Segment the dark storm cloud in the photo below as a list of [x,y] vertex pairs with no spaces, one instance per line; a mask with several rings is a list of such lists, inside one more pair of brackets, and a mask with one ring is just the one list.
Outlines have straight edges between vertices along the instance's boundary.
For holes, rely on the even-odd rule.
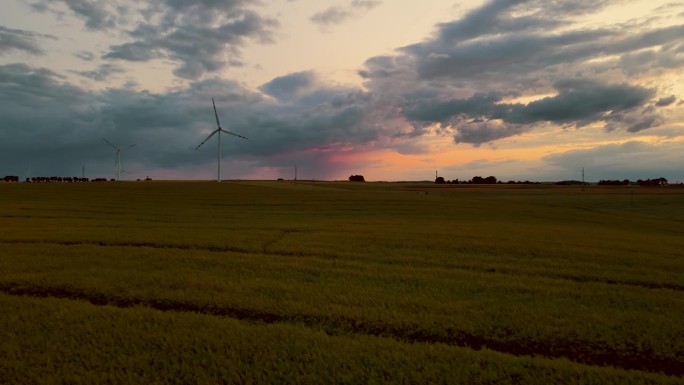
[[35,55],[41,55],[45,53],[39,42],[40,39],[57,39],[53,36],[19,29],[13,29],[0,26],[0,55],[8,54],[14,51],[21,51]]
[[631,133],[635,133],[650,128],[657,127],[663,124],[665,121],[664,117],[660,114],[656,112],[654,107],[649,107],[641,110],[637,110],[622,114],[612,114],[606,117],[606,130],[610,132],[612,131],[623,130]]
[[456,41],[466,41],[481,36],[490,34],[524,30],[525,29],[532,29],[536,26],[538,29],[543,24],[549,23],[555,24],[552,17],[549,22],[545,22],[540,19],[527,17],[514,19],[508,17],[508,13],[519,3],[526,3],[524,1],[496,0],[487,3],[481,7],[470,12],[461,19],[446,23],[439,24],[437,32],[437,39],[446,44],[449,44]]
[[459,125],[457,132],[454,135],[454,142],[459,143],[467,143],[472,144],[477,147],[484,143],[511,136],[520,134],[532,129],[528,126],[517,124],[505,124],[495,121],[476,121],[478,120]]
[[663,107],[668,106],[674,103],[677,99],[675,95],[670,95],[672,96],[662,98],[657,101],[655,105],[659,107]]
[[[128,41],[110,48],[102,58],[141,62],[162,59],[176,63],[176,75],[189,79],[188,85],[163,93],[140,92],[134,85],[91,92],[68,83],[65,77],[49,70],[19,65],[0,65],[0,162],[23,168],[28,159],[52,173],[63,174],[86,163],[111,175],[113,154],[101,137],[121,145],[136,143],[135,151],[128,152],[124,161],[133,169],[215,167],[215,140],[193,150],[216,126],[210,98],[214,98],[224,128],[251,138],[246,141],[231,137],[223,140],[225,158],[258,167],[311,166],[311,176],[324,178],[326,172],[336,172],[335,157],[376,148],[391,148],[408,155],[426,151],[415,138],[425,135],[449,135],[455,142],[479,145],[551,126],[579,128],[602,122],[607,130],[635,133],[667,123],[667,112],[678,106],[676,96],[661,95],[637,81],[682,68],[684,26],[647,28],[645,23],[592,28],[575,26],[573,17],[599,10],[608,2],[526,1],[491,1],[453,22],[438,24],[434,36],[422,42],[398,49],[394,54],[369,58],[360,73],[365,79],[364,88],[328,85],[311,71],[284,74],[251,91],[236,82],[204,77],[229,65],[242,65],[241,51],[249,41],[272,41],[276,22],[258,15],[249,1],[161,0],[140,6],[144,20],[126,19]],[[91,71],[77,71],[79,75],[98,80],[117,74],[120,69],[109,62]],[[379,5],[375,1],[354,1],[339,9],[342,19]],[[86,53],[80,53],[82,60],[93,59]],[[571,158],[545,158],[549,162]],[[336,24],[332,13],[327,25]],[[121,15],[111,8],[109,16]]]
[[646,117],[641,119],[640,119],[627,127],[627,131],[632,133],[641,131],[649,128],[661,126],[663,122],[662,118],[658,115],[650,115]]
[[242,66],[241,52],[249,40],[261,43],[273,42],[273,33],[278,24],[276,20],[264,17],[251,9],[257,2],[242,0],[217,1],[213,0],[161,0],[152,2],[134,3],[112,0],[41,0],[32,4],[35,11],[62,13],[61,5],[83,20],[87,29],[106,30],[115,27],[127,28],[128,42],[111,46],[103,59],[145,62],[154,59],[169,59],[178,64],[174,72],[177,76],[189,79],[196,79],[207,73],[215,72],[227,66]]
[[132,61],[146,61],[163,58],[179,63],[173,74],[188,79],[196,79],[207,73],[215,72],[227,66],[242,66],[241,51],[249,39],[264,43],[272,42],[273,30],[278,24],[275,20],[262,17],[256,12],[246,8],[252,3],[245,1],[184,1],[169,0],[162,2],[154,3],[144,10],[147,20],[160,20],[156,23],[145,21],[129,32],[132,41],[112,47],[102,58]]
[[[421,101],[406,107],[404,114],[410,121],[425,124],[436,123],[453,128],[457,131],[454,137],[457,142],[471,143],[476,145],[528,131],[535,124],[549,122],[561,125],[580,127],[598,121],[605,120],[626,122],[626,115],[638,107],[645,105],[654,95],[654,90],[627,84],[604,84],[582,79],[567,79],[554,83],[557,95],[540,99],[527,104],[502,102],[503,97],[493,92],[486,94],[476,94],[469,98],[441,101],[433,100]],[[628,131],[635,131],[637,127],[649,128],[659,121],[651,116],[646,116],[632,121]]]
[[[480,144],[529,131],[539,124],[548,122],[566,127],[579,127],[598,122],[604,122],[608,131],[620,130],[634,132],[660,125],[665,119],[651,108],[666,106],[667,99],[655,103],[656,91],[629,83],[633,76],[658,75],[684,66],[683,46],[684,24],[650,29],[640,25],[608,25],[600,29],[573,27],[575,17],[601,10],[612,1],[582,1],[574,2],[529,0],[525,1],[493,0],[470,12],[461,19],[438,25],[435,33],[430,39],[398,49],[396,54],[369,58],[360,72],[369,90],[403,99],[403,115],[416,127],[412,135],[421,135],[431,131],[424,128],[438,123],[444,133],[453,132],[454,141]],[[525,104],[504,102],[509,98],[541,94],[556,94]],[[598,76],[609,73],[603,80]]]
[[33,68],[23,64],[10,64],[6,65],[0,65],[0,86],[2,90],[0,98],[8,104],[19,104],[30,108],[37,107],[46,107],[53,104],[57,105],[61,102],[68,104],[74,103],[77,104],[82,101],[87,92],[83,91],[78,88],[63,82],[62,76],[48,69],[42,68]]
[[560,36],[528,34],[511,35],[464,42],[456,45],[422,44],[406,47],[404,50],[414,62],[414,68],[420,78],[426,79],[439,78],[457,78],[479,80],[493,80],[506,81],[514,74],[526,75],[555,65],[578,61],[596,53],[589,45],[597,39],[605,37],[606,31],[584,31],[564,34]]
[[76,151],[92,125],[97,120],[93,110],[95,103],[91,94],[64,82],[64,78],[52,71],[41,68],[32,68],[22,64],[0,65],[0,146],[0,162],[4,167],[13,169],[16,176],[20,173],[19,169],[24,170],[27,162],[41,163],[45,154],[51,155],[45,161],[46,167],[61,166],[65,159],[71,157],[71,151]]
[[616,115],[645,104],[654,96],[654,91],[646,88],[624,84],[613,85],[598,83],[594,81],[582,79],[573,79],[556,82],[553,87],[560,93],[556,96],[544,98],[508,111],[501,116],[504,120],[526,124],[544,121],[582,125],[601,119],[604,114],[608,113]]
[[[85,162],[91,171],[111,175],[113,154],[101,138],[106,137],[117,145],[137,144],[136,149],[126,152],[124,161],[128,170],[194,167],[215,162],[216,141],[209,142],[198,150],[193,149],[216,127],[211,100],[213,96],[223,128],[251,138],[243,142],[231,137],[222,141],[227,160],[247,162],[255,167],[273,167],[299,160],[304,169],[306,160],[318,162],[317,178],[326,177],[325,166],[341,151],[356,151],[383,136],[391,135],[381,124],[390,114],[382,100],[358,89],[326,85],[317,81],[315,75],[300,73],[275,79],[262,87],[278,94],[289,87],[290,96],[282,101],[249,90],[234,82],[214,78],[192,83],[187,87],[172,92],[157,94],[125,88],[110,88],[104,91],[87,91],[68,84],[64,78],[48,70],[19,65],[0,66],[0,114],[3,118],[0,127],[0,163],[23,170],[29,158],[37,174],[55,174],[76,173]],[[287,82],[294,79],[305,79],[303,87],[293,87]],[[327,172],[332,173],[335,169],[331,166]]]
[[153,45],[143,42],[134,42],[110,47],[110,51],[102,57],[105,59],[120,59],[128,61],[142,61],[142,62],[164,57],[162,52],[159,50],[155,50]]

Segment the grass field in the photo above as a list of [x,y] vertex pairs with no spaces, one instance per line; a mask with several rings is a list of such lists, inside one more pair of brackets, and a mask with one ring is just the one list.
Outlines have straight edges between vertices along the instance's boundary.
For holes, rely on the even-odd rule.
[[270,383],[641,384],[684,383],[684,188],[530,186],[450,186],[410,183],[386,183],[233,181],[229,182],[136,182],[72,184],[0,184],[0,382],[25,384],[163,383]]

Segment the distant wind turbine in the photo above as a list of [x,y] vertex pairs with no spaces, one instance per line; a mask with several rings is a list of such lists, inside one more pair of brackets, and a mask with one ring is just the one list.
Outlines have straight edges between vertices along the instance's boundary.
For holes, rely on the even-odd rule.
[[221,132],[239,137],[244,139],[248,139],[248,138],[232,132],[225,130],[221,127],[215,104],[213,97],[212,102],[214,110],[217,125],[217,129],[212,132],[207,138],[198,145],[195,149],[196,150],[206,142],[213,136],[218,133],[217,156],[217,162],[218,166],[217,175],[217,182],[221,182]]
[[117,176],[117,181],[119,181],[122,170],[121,169],[122,164],[121,159],[121,151],[124,149],[128,149],[133,147],[137,144],[132,144],[122,149],[118,147],[113,144],[107,139],[103,137],[103,140],[115,149],[115,168]]

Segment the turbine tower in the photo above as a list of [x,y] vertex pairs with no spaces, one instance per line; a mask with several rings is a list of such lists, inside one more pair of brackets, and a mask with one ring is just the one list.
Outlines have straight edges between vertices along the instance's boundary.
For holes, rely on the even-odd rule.
[[[117,176],[117,181],[121,180],[120,179],[122,162],[121,161],[121,153],[122,149],[118,147],[113,144],[107,139],[103,137],[103,140],[115,149],[115,168]],[[133,147],[137,144],[132,144],[128,146],[123,149],[128,149]]]
[[221,132],[239,137],[244,139],[248,139],[248,138],[232,132],[225,130],[221,127],[215,104],[213,97],[212,102],[216,120],[217,125],[217,129],[212,132],[207,138],[198,145],[195,149],[196,150],[206,142],[213,136],[218,133],[217,156],[217,182],[221,183]]

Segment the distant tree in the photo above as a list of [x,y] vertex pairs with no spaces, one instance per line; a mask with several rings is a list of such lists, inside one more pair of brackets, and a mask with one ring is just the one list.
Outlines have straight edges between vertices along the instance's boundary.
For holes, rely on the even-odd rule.
[[668,185],[668,181],[665,177],[661,177],[659,178],[654,179],[640,180],[642,179],[637,180],[637,184],[640,186],[646,186],[651,187],[664,186]]
[[445,179],[442,177],[438,177],[435,179],[435,183],[438,184],[445,184]]
[[496,184],[497,182],[497,178],[493,176],[488,176],[490,177],[483,178],[479,176],[474,176],[476,177],[473,177],[470,183],[475,184]]

